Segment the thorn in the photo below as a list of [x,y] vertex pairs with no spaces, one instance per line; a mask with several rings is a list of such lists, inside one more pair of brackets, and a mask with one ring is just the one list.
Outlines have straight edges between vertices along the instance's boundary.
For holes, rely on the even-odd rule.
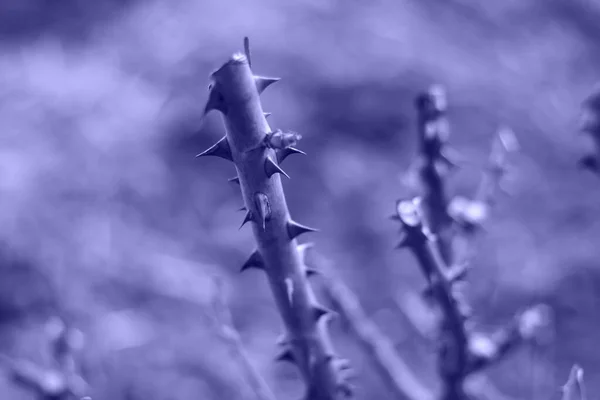
[[311,277],[317,275],[321,274],[320,273],[319,271],[311,267],[305,267],[305,274],[307,277]]
[[406,232],[402,232],[401,235],[399,243],[394,247],[397,249],[402,249],[410,246],[409,236]]
[[243,207],[241,207],[236,211],[247,211],[247,209],[244,205]]
[[214,156],[219,157],[225,159],[229,161],[233,161],[229,144],[226,136],[219,140],[216,144],[210,147],[210,148],[199,154],[195,156],[197,157],[210,156]]
[[447,148],[442,149],[439,154],[439,158],[445,163],[449,170],[453,170],[459,167],[459,161],[460,157],[456,151],[450,148],[446,147]]
[[342,382],[338,384],[337,391],[342,393],[342,395],[346,398],[350,398],[353,396],[355,391],[351,384],[347,382]]
[[254,268],[262,270],[266,269],[265,268],[264,261],[261,255],[258,250],[255,250],[248,259],[242,266],[239,272],[243,272],[247,270],[247,269]]
[[468,265],[467,261],[462,263],[451,267],[447,270],[447,274],[446,279],[452,284],[459,282],[464,281],[466,278],[468,270]]
[[304,233],[317,232],[318,232],[318,229],[311,228],[297,223],[294,221],[290,220],[287,224],[287,229],[290,240],[293,240],[300,235]]
[[238,185],[240,185],[240,181],[239,177],[235,176],[237,177],[235,177],[228,179],[228,182],[234,183]]
[[303,264],[305,264],[307,251],[314,246],[314,243],[310,242],[300,244],[296,247],[298,252],[299,252],[302,265]]
[[331,315],[334,313],[333,311],[328,309],[323,306],[319,305],[314,305],[312,311],[314,320],[317,322],[323,317],[327,315]]
[[247,37],[244,37],[244,52],[246,57],[248,61],[249,66],[251,67],[252,65],[250,54],[250,50],[249,37],[245,36]]
[[271,210],[268,198],[265,194],[258,192],[254,195],[255,205],[258,213],[258,217],[262,227],[264,231],[266,227],[266,221],[270,219],[271,214]]
[[248,210],[242,223],[240,227],[238,228],[240,229],[247,223],[251,221],[253,221],[253,216],[252,212]]
[[287,157],[293,154],[299,154],[306,155],[306,153],[300,150],[293,147],[286,147],[286,148],[278,150],[276,152],[278,163],[282,163]]
[[272,115],[272,113],[266,112],[264,112],[263,115],[266,119],[267,118]]
[[278,82],[281,78],[275,78],[258,76],[254,76],[255,83],[259,94],[261,94],[268,87],[274,83]]
[[397,215],[396,214],[389,216],[389,218],[390,220],[398,222],[402,222],[401,218]]
[[273,160],[269,157],[267,157],[265,161],[265,165],[264,166],[266,175],[270,178],[273,174],[277,173],[281,174],[285,176],[289,179],[290,178]]
[[296,364],[296,359],[291,348],[287,347],[285,347],[275,358],[276,361],[284,361]]
[[204,118],[211,110],[216,110],[224,113],[226,112],[226,108],[221,95],[216,88],[215,84],[211,84],[208,97],[207,102],[204,109],[203,116]]

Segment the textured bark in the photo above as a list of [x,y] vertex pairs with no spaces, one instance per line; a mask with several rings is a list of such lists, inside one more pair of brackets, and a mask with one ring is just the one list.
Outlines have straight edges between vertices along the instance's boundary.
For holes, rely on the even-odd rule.
[[265,145],[267,136],[272,132],[268,124],[258,95],[278,79],[254,76],[246,55],[236,54],[210,76],[212,80],[206,112],[214,109],[222,112],[227,135],[218,143],[201,155],[214,155],[234,162],[237,172],[237,183],[239,183],[247,212],[244,223],[251,223],[257,245],[257,249],[241,269],[258,268],[265,271],[278,309],[286,328],[285,338],[281,343],[284,350],[278,359],[292,361],[298,366],[307,385],[307,397],[312,400],[334,400],[349,394],[349,388],[336,367],[335,356],[327,331],[326,317],[329,311],[319,305],[307,279],[307,271],[295,237],[314,230],[296,223],[291,219],[281,183],[282,176],[287,176],[279,165],[288,155],[301,152],[290,147],[278,149]]

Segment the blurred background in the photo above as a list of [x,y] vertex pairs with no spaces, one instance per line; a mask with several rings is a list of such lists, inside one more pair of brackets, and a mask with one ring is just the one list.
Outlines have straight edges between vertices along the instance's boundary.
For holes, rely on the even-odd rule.
[[[260,96],[273,128],[291,129],[304,135],[299,147],[309,155],[291,157],[284,167],[292,179],[283,183],[291,213],[298,222],[322,229],[307,239],[360,299],[366,313],[395,343],[398,353],[426,386],[436,387],[434,344],[418,336],[401,307],[425,283],[411,255],[394,249],[398,229],[388,218],[396,200],[411,194],[403,182],[416,150],[414,96],[434,82],[447,87],[453,147],[468,161],[450,180],[451,194],[469,196],[476,188],[497,128],[510,125],[522,146],[505,184],[511,196],[501,196],[478,242],[468,293],[479,325],[485,330],[500,326],[532,302],[546,301],[556,312],[551,343],[521,349],[484,373],[499,391],[514,399],[556,399],[573,362],[584,367],[590,395],[600,392],[600,180],[575,166],[586,146],[576,130],[580,104],[600,76],[600,2],[592,0],[418,1],[375,0],[368,2],[317,1],[153,0],[62,1],[2,0],[0,12],[0,351],[4,357],[48,364],[45,322],[54,315],[66,315],[86,336],[79,357],[95,399],[251,399],[242,371],[222,333],[213,302],[222,294],[249,358],[280,399],[299,398],[304,388],[294,367],[272,361],[282,326],[264,276],[254,271],[241,275],[237,271],[255,246],[250,227],[237,230],[242,219],[240,190],[226,181],[235,174],[234,166],[221,160],[193,158],[225,134],[219,114],[213,112],[200,124],[210,73],[241,47],[243,36],[250,36],[254,71],[283,79]],[[355,369],[358,398],[392,399],[380,376],[343,322],[334,322],[332,334],[340,354],[350,359]],[[15,400],[33,398],[29,391],[11,381],[7,368],[0,372],[0,392]]]

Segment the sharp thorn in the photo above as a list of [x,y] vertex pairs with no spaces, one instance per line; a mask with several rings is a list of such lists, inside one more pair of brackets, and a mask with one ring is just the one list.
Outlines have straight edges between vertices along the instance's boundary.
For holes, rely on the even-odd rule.
[[266,175],[270,178],[273,174],[277,173],[281,174],[285,176],[289,179],[290,178],[273,160],[269,157],[267,157],[265,161],[264,167]]
[[226,136],[221,139],[214,145],[210,147],[210,148],[199,154],[195,157],[214,156],[219,157],[225,159],[229,161],[233,161],[229,144]]
[[242,266],[239,272],[243,272],[247,270],[247,269],[254,268],[259,269],[264,271],[265,267],[263,259],[258,250],[255,250],[248,259]]
[[223,102],[222,98],[215,85],[213,85],[210,87],[208,99],[203,112],[203,117],[207,115],[210,111],[215,110],[225,113],[226,109],[225,105]]
[[306,226],[304,226],[291,220],[287,222],[287,229],[290,240],[294,240],[294,239],[302,234],[312,232],[318,232],[318,229],[311,228]]
[[269,86],[279,81],[281,79],[279,78],[275,78],[258,76],[254,76],[255,83],[259,94],[263,93]]
[[240,185],[240,181],[239,177],[235,176],[237,177],[235,177],[228,179],[228,182],[234,183],[238,185]]
[[286,148],[278,150],[276,151],[278,163],[282,163],[287,157],[293,154],[299,154],[306,155],[306,153],[300,150],[293,147],[286,147]]
[[253,221],[253,216],[252,211],[250,211],[248,210],[242,223],[239,229],[240,229],[247,223]]
[[306,267],[305,269],[305,273],[307,277],[311,277],[317,275],[319,275],[320,272],[317,270],[311,267]]
[[285,347],[275,358],[276,361],[284,361],[296,364],[296,359],[291,348],[287,347]]
[[406,232],[402,232],[401,235],[400,240],[396,246],[394,247],[397,249],[401,249],[405,248],[409,246],[409,236]]
[[247,211],[247,209],[244,205],[243,207],[241,207],[236,211]]
[[461,264],[454,266],[448,269],[446,277],[449,282],[452,283],[460,282],[465,280],[468,272],[468,265],[466,262]]
[[246,57],[248,61],[249,66],[252,67],[251,57],[250,54],[250,50],[249,37],[245,36],[247,37],[244,37],[244,52]]
[[263,114],[265,118],[267,118],[272,115],[272,113],[266,112],[263,113]]
[[337,387],[337,391],[342,393],[342,396],[346,398],[350,398],[354,396],[355,392],[355,390],[351,384],[347,382],[340,382]]
[[323,306],[319,305],[315,305],[314,307],[313,305],[313,316],[314,320],[318,322],[321,318],[327,315],[332,315],[333,311],[328,309]]

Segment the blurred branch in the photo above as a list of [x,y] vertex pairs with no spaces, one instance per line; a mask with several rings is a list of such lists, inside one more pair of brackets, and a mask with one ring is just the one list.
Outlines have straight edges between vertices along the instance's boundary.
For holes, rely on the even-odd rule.
[[220,337],[226,342],[230,349],[230,353],[241,368],[244,373],[244,379],[250,386],[257,400],[276,400],[276,399],[269,386],[254,366],[244,348],[238,331],[234,328],[232,318],[225,297],[224,288],[224,284],[221,278],[215,276],[213,280],[215,285],[216,291],[212,304],[213,317],[214,325],[218,332]]
[[[473,327],[469,320],[470,308],[463,297],[454,287],[458,281],[457,277],[464,277],[465,271],[454,271],[446,266],[435,243],[437,239],[424,225],[423,212],[421,208],[422,200],[418,198],[411,201],[402,201],[397,204],[397,219],[403,226],[403,237],[399,247],[408,247],[416,258],[429,285],[429,295],[441,310],[441,322],[439,327],[438,370],[444,385],[442,398],[448,400],[459,400],[467,398],[465,383],[466,379],[470,374],[483,368],[500,359],[519,344],[525,341],[534,339],[542,328],[548,324],[549,309],[544,306],[533,307],[517,317],[512,325],[485,339],[473,332]],[[462,266],[452,268],[466,268]]]
[[421,145],[418,156],[423,193],[413,200],[397,202],[396,213],[392,218],[402,225],[401,239],[397,248],[408,248],[417,260],[428,286],[422,293],[424,298],[436,305],[440,312],[438,330],[438,370],[443,382],[443,400],[460,400],[468,398],[466,391],[466,380],[472,374],[500,360],[521,343],[535,339],[540,331],[549,323],[550,313],[548,307],[541,305],[533,307],[516,317],[512,323],[492,335],[486,336],[475,332],[471,318],[471,309],[460,287],[467,275],[467,256],[457,257],[454,233],[450,226],[459,226],[469,239],[487,218],[506,172],[508,153],[515,151],[519,145],[510,129],[502,128],[494,139],[488,165],[473,200],[457,197],[449,204],[444,190],[447,173],[455,164],[448,156],[447,144],[449,135],[448,121],[445,117],[447,103],[444,90],[438,86],[432,86],[428,91],[419,95],[416,100],[419,124],[418,131]]
[[313,257],[318,265],[315,267],[322,279],[324,291],[346,321],[356,337],[367,352],[385,379],[390,391],[400,398],[411,400],[432,400],[434,396],[427,387],[422,384],[403,360],[397,355],[393,344],[366,315],[354,293],[347,287],[339,277],[335,276],[328,264],[323,257]]
[[452,264],[452,241],[451,234],[452,220],[448,212],[448,201],[445,184],[445,178],[456,165],[452,152],[447,145],[450,134],[449,122],[446,116],[447,106],[447,101],[445,89],[438,85],[434,85],[427,91],[419,95],[416,100],[417,117],[418,121],[419,149],[417,160],[417,165],[424,201],[424,217],[429,228],[440,237],[436,244],[446,264]]
[[459,254],[454,255],[456,259],[464,262],[471,257],[474,245],[475,234],[481,231],[484,223],[489,219],[491,210],[495,204],[499,192],[504,192],[503,181],[507,174],[509,163],[509,155],[519,150],[519,144],[513,131],[508,128],[501,128],[494,137],[487,166],[483,172],[481,179],[473,199],[468,199],[461,196],[454,197],[450,203],[448,210],[450,216],[463,235],[455,238],[461,240],[463,245]]

